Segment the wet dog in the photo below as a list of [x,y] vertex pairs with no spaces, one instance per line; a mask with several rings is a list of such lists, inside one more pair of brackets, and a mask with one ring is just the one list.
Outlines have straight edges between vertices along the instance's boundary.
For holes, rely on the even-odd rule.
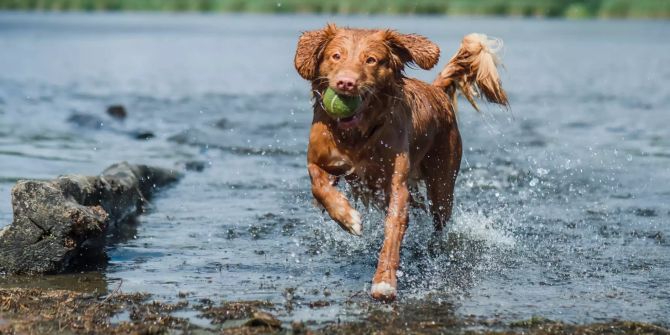
[[[452,211],[454,184],[460,167],[462,146],[456,120],[456,93],[461,92],[476,109],[475,97],[480,95],[488,101],[507,106],[508,99],[501,85],[497,71],[498,60],[495,54],[496,42],[481,34],[466,35],[458,51],[431,84],[404,76],[404,68],[410,63],[428,71],[438,62],[440,50],[437,45],[421,35],[399,33],[395,31],[341,28],[329,23],[324,29],[304,32],[299,40],[295,57],[295,67],[299,74],[311,83],[314,94],[314,113],[308,145],[307,162],[314,197],[343,229],[355,235],[362,234],[361,216],[337,187],[338,179],[343,178],[351,185],[352,194],[386,209],[384,238],[371,288],[372,298],[387,301],[395,300],[397,289],[396,272],[399,266],[401,243],[408,225],[411,190],[419,181],[425,183],[435,230],[441,230],[450,217]],[[353,116],[339,119],[328,116],[320,98],[328,87],[343,95],[360,96],[363,101]]]

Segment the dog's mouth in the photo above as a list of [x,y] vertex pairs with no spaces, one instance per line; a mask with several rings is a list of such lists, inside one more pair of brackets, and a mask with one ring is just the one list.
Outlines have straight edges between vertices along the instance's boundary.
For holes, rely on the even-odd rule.
[[368,101],[368,95],[361,95],[362,102],[355,111],[353,115],[345,118],[337,118],[337,123],[339,128],[344,129],[350,129],[355,127],[359,124],[363,117],[362,111],[367,107]]
[[349,129],[355,127],[360,121],[362,117],[362,113],[360,113],[360,107],[359,107],[353,116],[348,117],[344,118],[339,118],[337,119],[338,125],[340,128],[345,129]]

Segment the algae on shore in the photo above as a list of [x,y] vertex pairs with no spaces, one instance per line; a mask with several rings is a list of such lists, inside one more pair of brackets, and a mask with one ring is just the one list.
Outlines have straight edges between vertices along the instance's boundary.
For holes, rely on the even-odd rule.
[[[282,307],[261,301],[244,301],[216,303],[206,300],[192,306],[180,295],[178,303],[164,303],[152,300],[148,294],[112,292],[106,295],[102,295],[64,290],[26,289],[0,289],[0,334],[34,334],[38,333],[61,334],[317,334],[503,334],[535,334],[540,335],[557,334],[643,334],[670,335],[670,330],[657,325],[628,321],[618,321],[580,325],[567,324],[538,317],[510,323],[500,321],[458,317],[453,311],[453,306],[418,300],[386,305],[370,301],[348,302],[357,304],[363,311],[365,316],[360,321],[319,325],[308,320],[288,322],[280,320],[269,311],[281,312]],[[187,318],[175,316],[175,312],[186,311],[198,312],[198,317],[208,321],[209,326],[195,325]]]

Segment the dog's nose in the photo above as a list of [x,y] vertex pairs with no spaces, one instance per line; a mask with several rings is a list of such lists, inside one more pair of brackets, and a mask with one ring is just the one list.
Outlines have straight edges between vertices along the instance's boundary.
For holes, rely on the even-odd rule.
[[336,85],[337,89],[344,92],[349,92],[353,91],[356,87],[356,83],[355,79],[348,77],[341,77],[337,80]]

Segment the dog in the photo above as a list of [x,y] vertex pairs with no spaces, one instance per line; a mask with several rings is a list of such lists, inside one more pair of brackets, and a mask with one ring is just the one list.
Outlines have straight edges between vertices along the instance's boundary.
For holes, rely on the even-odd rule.
[[[451,216],[454,187],[461,163],[462,145],[456,118],[456,100],[458,91],[479,111],[475,98],[480,95],[487,101],[508,107],[509,103],[497,71],[498,59],[495,53],[496,42],[479,33],[465,36],[458,51],[431,84],[404,75],[404,68],[413,64],[427,71],[439,62],[440,48],[424,36],[413,34],[403,34],[393,30],[355,29],[328,24],[323,29],[304,32],[299,39],[294,60],[296,70],[301,77],[311,82],[314,114],[309,137],[307,166],[314,198],[343,229],[354,235],[362,234],[361,216],[337,187],[338,180],[343,179],[350,185],[353,195],[386,210],[384,238],[371,288],[371,295],[374,299],[389,302],[397,296],[397,270],[399,266],[401,244],[408,225],[410,204],[413,200],[412,192],[420,182],[424,182],[435,229],[439,233]],[[339,119],[328,116],[320,97],[328,87],[343,95],[360,96],[363,100],[353,116]]]

